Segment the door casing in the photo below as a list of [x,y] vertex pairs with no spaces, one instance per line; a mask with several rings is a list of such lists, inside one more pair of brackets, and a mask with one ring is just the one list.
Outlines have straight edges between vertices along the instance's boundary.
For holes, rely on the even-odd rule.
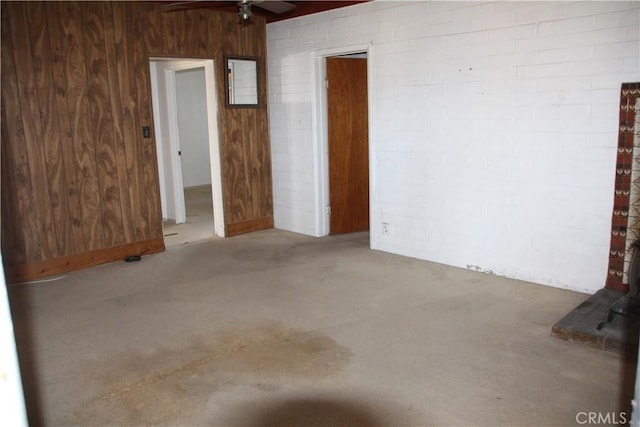
[[[180,147],[179,142],[176,85],[175,72],[197,68],[204,68],[207,109],[212,190],[214,226],[214,235],[225,238],[224,207],[222,191],[222,174],[217,116],[218,111],[214,61],[210,59],[164,58],[150,58],[150,61],[173,61],[164,71],[167,100],[168,134],[161,133],[159,123],[155,123],[159,171],[161,181],[170,176],[170,182],[161,185],[161,198],[164,205],[168,199],[173,202],[172,206],[175,213],[175,223],[182,223],[186,221],[186,214],[181,160],[179,155]],[[152,76],[152,86],[154,114],[154,121],[159,119],[158,111],[160,107],[157,102],[157,83]],[[166,152],[170,153],[170,159],[171,171],[165,171],[163,156]],[[172,191],[173,198],[166,197],[166,191]]]
[[369,191],[368,182],[369,178],[368,161],[368,107],[366,69],[367,61],[365,54],[335,56],[326,58],[328,115],[328,133],[329,153],[328,157],[330,214],[330,235],[369,231]]
[[[370,197],[369,201],[370,223],[373,227],[375,214],[373,208],[373,204],[376,186],[375,177],[375,171],[376,165],[372,156],[375,141],[372,124],[374,120],[372,85],[373,71],[373,51],[371,43],[358,45],[340,47],[316,51],[311,54],[314,84],[314,89],[312,103],[312,121],[313,137],[312,144],[314,155],[313,167],[314,187],[314,236],[327,236],[330,231],[329,195],[328,139],[328,125],[326,81],[326,57],[360,53],[367,53],[367,75],[368,109],[369,122],[368,126],[369,140],[369,191]],[[370,242],[373,243],[374,232],[370,234]]]

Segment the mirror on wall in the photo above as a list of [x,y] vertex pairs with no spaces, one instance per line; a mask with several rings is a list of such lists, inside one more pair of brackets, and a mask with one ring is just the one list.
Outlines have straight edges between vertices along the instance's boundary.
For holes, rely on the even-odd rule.
[[256,57],[236,56],[225,56],[225,70],[226,94],[227,107],[236,108],[252,107],[255,108],[259,107],[258,86],[258,66]]

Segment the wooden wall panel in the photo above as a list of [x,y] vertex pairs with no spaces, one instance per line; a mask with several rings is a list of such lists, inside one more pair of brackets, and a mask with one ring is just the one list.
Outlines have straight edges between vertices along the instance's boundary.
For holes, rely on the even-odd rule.
[[52,63],[50,55],[44,54],[50,50],[48,40],[46,16],[43,9],[43,4],[39,2],[26,10],[26,20],[31,38],[31,54],[33,61],[33,72],[35,79],[35,91],[38,95],[39,105],[39,116],[41,123],[44,161],[47,167],[43,169],[48,186],[53,223],[52,227],[54,240],[52,250],[58,257],[74,252],[74,244],[71,232],[70,216],[68,208],[68,192],[65,178],[62,156],[60,132],[58,122],[55,93],[50,89],[53,85]]
[[60,22],[64,36],[63,44],[64,48],[63,53],[65,82],[73,156],[77,174],[85,250],[95,250],[105,247],[100,194],[98,185],[97,168],[95,154],[95,147],[91,130],[92,126],[89,107],[86,60],[84,55],[83,42],[82,12],[80,3],[71,2],[49,3],[58,4],[61,8],[59,12]]
[[[14,101],[19,99],[17,78],[13,55],[13,42],[9,26],[1,25],[2,46],[0,63],[2,80],[1,84],[2,96],[2,131],[3,143],[1,144],[3,165],[1,182],[3,197],[3,213],[12,214],[7,218],[3,218],[2,222],[3,230],[3,243],[12,242],[15,246],[3,249],[3,256],[22,264],[40,258],[40,252],[37,248],[39,244],[39,237],[34,206],[33,189],[31,184],[21,110],[19,102]],[[1,17],[8,17],[8,9],[3,2]],[[11,141],[7,145],[4,141]]]
[[105,35],[103,19],[103,4],[95,2],[82,2],[84,26],[83,38],[87,70],[87,89],[91,126],[91,138],[94,144],[97,181],[102,214],[102,226],[104,233],[105,247],[117,246],[124,243],[123,223],[118,176],[118,168],[113,129],[113,121],[111,113],[111,97],[105,50]]
[[31,54],[31,39],[28,32],[28,18],[23,7],[24,3],[18,3],[16,7],[16,13],[10,14],[14,22],[11,28],[13,44],[14,63],[17,78],[18,92],[21,100],[20,105],[28,167],[32,186],[34,190],[40,192],[40,197],[35,197],[33,205],[36,221],[36,230],[39,235],[35,245],[36,250],[35,259],[46,259],[58,256],[57,246],[52,213],[50,197],[44,158],[44,144],[39,105],[39,97],[35,86],[33,58]]
[[[10,187],[16,188],[17,186],[10,176],[2,179],[0,186],[0,214],[3,220],[13,221],[14,227],[20,229],[22,225],[18,218],[17,207],[14,199],[10,196],[11,191]],[[1,238],[1,244],[3,248],[14,248],[13,257],[24,263],[26,258],[24,252],[24,248],[21,248],[17,233],[2,233]],[[0,155],[0,170],[11,168],[11,162],[8,156],[8,152],[3,146]],[[0,136],[4,142],[8,140],[7,126],[2,126]],[[0,102],[1,115],[0,119],[2,123],[6,123],[7,119],[3,104]]]
[[[60,144],[64,173],[64,179],[67,191],[68,215],[66,219],[71,228],[71,236],[67,236],[73,243],[73,247],[69,243],[65,255],[71,255],[85,252],[84,234],[82,212],[80,197],[79,183],[81,179],[78,174],[78,170],[75,159],[68,104],[64,54],[65,44],[65,39],[60,25],[50,25],[60,21],[61,6],[48,4],[44,12],[46,16],[51,63],[52,81],[53,87],[48,89],[55,94],[55,110],[57,115]],[[60,190],[60,198],[64,197]]]
[[111,2],[114,25],[114,34],[116,58],[116,65],[119,87],[121,118],[121,129],[125,142],[125,154],[127,178],[129,186],[129,202],[131,210],[133,233],[133,241],[144,240],[149,234],[148,222],[146,212],[146,205],[140,195],[144,194],[139,171],[142,166],[138,156],[139,144],[138,137],[139,133],[137,107],[137,95],[135,81],[131,76],[134,65],[132,52],[134,47],[130,40],[136,36],[130,29],[136,27],[135,15],[132,15],[127,2]]
[[[142,31],[134,45],[134,69],[146,71],[135,73],[136,85],[138,96],[138,130],[140,134],[142,126],[148,126],[153,130],[153,124],[151,88],[149,68],[149,58],[151,52],[157,52],[161,47],[161,10],[156,4],[144,3],[140,4],[130,3],[130,6],[139,7],[137,29]],[[142,166],[143,190],[146,196],[144,199],[150,235],[162,235],[162,223],[157,164],[156,147],[154,139],[141,139],[139,154]]]
[[130,194],[129,191],[129,177],[127,167],[127,147],[125,143],[122,110],[122,103],[119,90],[120,82],[118,74],[115,31],[113,17],[112,2],[103,2],[103,4],[103,13],[105,37],[105,56],[109,85],[109,94],[110,100],[114,143],[117,169],[117,174],[122,220],[122,229],[124,236],[124,241],[129,242],[134,241],[133,221]]
[[158,229],[153,229],[149,219],[151,215],[156,215],[156,212],[149,212],[149,198],[153,193],[148,194],[149,170],[156,161],[155,157],[146,159],[147,149],[154,149],[153,140],[140,138],[142,126],[151,126],[150,109],[150,95],[147,91],[148,81],[148,61],[145,50],[144,33],[148,24],[146,17],[140,10],[143,5],[126,2],[122,2],[127,10],[127,14],[135,18],[126,22],[133,25],[128,27],[131,62],[132,69],[139,71],[134,73],[128,70],[133,84],[133,88],[136,98],[134,124],[134,138],[139,141],[135,146],[135,158],[138,174],[139,194],[145,194],[145,197],[137,197],[141,217],[137,220],[145,224],[145,235],[158,233]]
[[[220,27],[209,27],[208,14],[201,10],[196,10],[197,14],[198,26],[199,30],[197,34],[198,37],[196,45],[195,55],[203,57],[210,54],[210,34],[214,32],[209,30],[209,28],[218,28]],[[217,44],[214,40],[214,44]]]
[[197,10],[192,10],[194,11],[185,12],[184,16],[185,20],[185,29],[187,29],[184,36],[184,40],[185,44],[183,47],[183,54],[187,56],[196,56],[198,49],[198,40],[199,38],[198,33],[199,29],[197,16],[198,12]]
[[[264,19],[256,16],[250,25],[242,25],[236,14],[200,9],[166,12],[160,4],[143,2],[2,2],[2,247],[6,268],[12,276],[20,278],[88,265],[148,246],[152,252],[162,249],[162,230],[158,174],[154,138],[142,138],[142,126],[153,126],[149,57],[209,58],[215,61],[219,111],[218,118],[226,230],[231,235],[272,226],[271,172],[266,101],[266,44]],[[259,59],[261,109],[225,109],[223,59],[226,54],[255,56]]]
[[178,16],[178,13],[161,13],[162,39],[162,51],[167,52],[178,51],[177,45],[176,26],[176,20]]

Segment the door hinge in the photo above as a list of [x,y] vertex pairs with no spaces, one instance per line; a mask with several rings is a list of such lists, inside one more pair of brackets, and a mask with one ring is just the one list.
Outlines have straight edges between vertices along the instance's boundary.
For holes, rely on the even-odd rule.
[[178,150],[178,156],[181,156],[181,150]]
[[326,213],[327,215],[331,215],[331,206],[329,205],[327,206],[326,207]]
[[329,87],[329,80],[327,79],[325,79],[325,86],[327,90]]

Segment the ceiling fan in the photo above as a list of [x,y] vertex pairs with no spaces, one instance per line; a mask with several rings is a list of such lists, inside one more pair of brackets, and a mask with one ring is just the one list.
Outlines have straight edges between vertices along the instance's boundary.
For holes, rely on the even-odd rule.
[[[296,5],[292,3],[280,0],[237,0],[238,14],[244,22],[250,19],[252,15],[251,7],[255,6],[277,15],[289,12],[295,9]],[[192,0],[190,1],[183,1],[167,4],[165,11],[175,11],[188,9],[218,7],[228,7],[231,2],[225,1],[208,1]]]
[[251,7],[252,5],[273,13],[278,14],[286,13],[292,10],[296,7],[294,4],[284,1],[278,0],[241,0],[238,2],[239,10],[239,15],[242,19],[244,21],[248,19],[252,16]]

